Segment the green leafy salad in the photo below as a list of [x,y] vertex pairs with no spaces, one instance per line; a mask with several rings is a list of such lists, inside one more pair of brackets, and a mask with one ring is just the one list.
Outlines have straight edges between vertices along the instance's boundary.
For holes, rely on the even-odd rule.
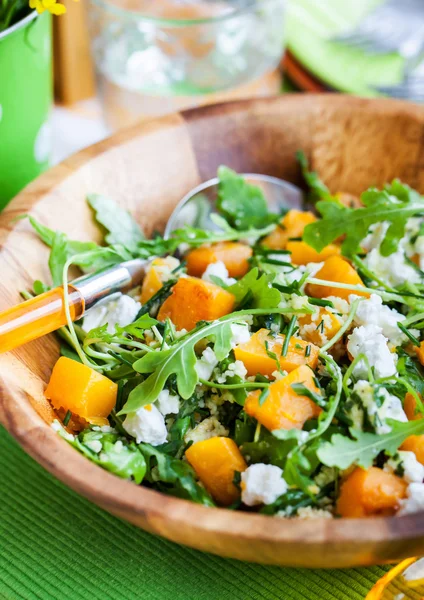
[[[304,154],[298,155],[308,189],[304,211],[290,209],[271,215],[262,192],[227,167],[220,167],[217,207],[213,232],[186,226],[165,239],[158,233],[148,240],[130,214],[102,195],[87,197],[97,223],[106,231],[105,245],[71,240],[63,233],[52,231],[30,216],[31,224],[44,243],[51,248],[49,263],[53,284],[67,287],[71,265],[89,273],[134,258],[150,259],[143,285],[96,306],[74,325],[66,291],[68,326],[60,330],[62,356],[54,367],[46,393],[58,417],[52,425],[63,438],[94,463],[116,475],[161,492],[207,505],[293,518],[321,518],[402,515],[424,509],[424,334],[424,197],[397,180],[380,189],[368,189],[358,199],[343,193],[334,196],[309,168]],[[49,288],[37,280],[32,293],[40,294]]]

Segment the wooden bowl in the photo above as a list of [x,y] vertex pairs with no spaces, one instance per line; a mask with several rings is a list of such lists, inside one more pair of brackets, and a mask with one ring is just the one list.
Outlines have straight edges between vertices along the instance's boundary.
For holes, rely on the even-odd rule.
[[[86,193],[93,192],[107,194],[134,213],[148,233],[163,226],[176,203],[189,189],[214,176],[218,165],[225,164],[239,171],[267,173],[299,184],[301,176],[294,156],[296,150],[303,149],[330,188],[356,194],[373,185],[382,185],[396,176],[424,193],[424,109],[410,104],[385,100],[365,100],[341,96],[291,96],[272,99],[245,101],[193,110],[138,125],[79,153],[40,177],[13,201],[0,217],[0,311],[20,301],[19,291],[30,287],[35,279],[49,281],[47,263],[48,251],[32,232],[27,222],[13,220],[23,213],[33,213],[44,225],[62,230],[74,238],[100,240],[100,234],[85,203]],[[106,510],[148,531],[189,546],[224,556],[264,563],[308,567],[341,567],[378,563],[424,553],[424,513],[397,518],[313,520],[288,520],[206,507],[164,495],[119,479],[91,463],[60,439],[49,425],[54,416],[42,393],[58,354],[58,341],[51,335],[0,357],[0,420],[27,452],[49,471],[72,488]]]

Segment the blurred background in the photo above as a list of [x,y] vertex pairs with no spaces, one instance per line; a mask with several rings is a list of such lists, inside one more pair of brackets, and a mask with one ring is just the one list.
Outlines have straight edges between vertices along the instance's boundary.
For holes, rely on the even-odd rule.
[[[65,8],[54,0],[24,0],[0,0],[0,208],[38,173],[73,153],[138,120],[204,104],[246,97],[271,95],[296,91],[323,93],[337,91],[370,97],[385,95],[420,102],[424,102],[424,0],[80,0],[65,0],[66,14],[52,17],[49,12],[63,12]],[[22,5],[12,20],[8,20],[7,5]],[[55,74],[52,87],[51,68]]]

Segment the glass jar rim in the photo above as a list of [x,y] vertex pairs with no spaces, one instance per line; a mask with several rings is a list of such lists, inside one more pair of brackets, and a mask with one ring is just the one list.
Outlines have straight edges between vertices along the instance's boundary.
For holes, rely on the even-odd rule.
[[[210,24],[229,20],[242,14],[251,12],[258,8],[256,2],[245,6],[234,7],[234,10],[217,15],[205,17],[193,18],[170,18],[151,15],[131,9],[123,8],[114,3],[114,0],[91,0],[92,3],[102,7],[106,10],[120,15],[138,19],[155,25],[173,27],[183,27]],[[263,3],[285,2],[287,0],[262,0]]]

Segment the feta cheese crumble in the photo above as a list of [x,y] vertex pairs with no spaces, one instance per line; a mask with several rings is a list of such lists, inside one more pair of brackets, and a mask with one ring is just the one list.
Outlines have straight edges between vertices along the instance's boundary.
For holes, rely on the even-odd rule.
[[[395,310],[383,304],[382,298],[376,294],[371,294],[370,298],[362,300],[358,306],[354,320],[355,324],[361,326],[374,325],[380,327],[384,336],[395,346],[401,345],[407,338],[399,328],[397,324],[406,318]],[[349,300],[353,300],[357,296],[351,295]]]
[[[387,344],[387,339],[382,332],[382,328],[376,325],[366,325],[355,328],[348,338],[347,349],[353,360],[360,354],[364,354],[368,360],[369,366],[374,367],[376,378],[388,377],[396,373],[397,354],[391,353]],[[359,377],[365,377],[368,373],[366,364],[364,360],[360,360],[354,370],[354,374]]]
[[212,276],[217,277],[223,281],[227,285],[231,285],[236,283],[236,279],[229,277],[229,273],[223,261],[219,261],[209,264],[206,269],[202,276],[202,280],[214,283]]
[[397,251],[386,257],[381,255],[378,249],[372,249],[365,258],[364,262],[368,268],[380,279],[390,285],[395,287],[407,282],[418,283],[422,280],[419,274],[406,260],[405,253],[403,248],[399,248]]
[[398,451],[398,457],[389,459],[384,466],[384,470],[388,472],[395,473],[399,468],[399,467],[403,469],[403,479],[409,483],[422,483],[424,479],[424,467],[417,459],[414,453],[409,451]]
[[212,348],[208,347],[203,351],[201,358],[197,360],[195,367],[197,374],[200,379],[209,380],[211,377],[214,369],[218,364],[218,360]]
[[237,376],[245,380],[247,374],[247,370],[243,362],[239,360],[234,361],[236,362],[231,363],[226,371],[217,377],[216,381],[219,383],[225,383],[227,379],[232,377]]
[[180,400],[179,396],[170,394],[170,390],[165,389],[161,391],[155,404],[159,410],[161,414],[165,416],[169,414],[178,414],[180,407]]
[[408,514],[424,511],[424,483],[411,483],[407,489],[407,498],[400,501],[400,509],[397,513],[397,516],[402,516]]
[[118,298],[101,304],[88,310],[83,320],[83,329],[87,332],[93,329],[107,324],[107,331],[114,334],[116,325],[123,327],[132,323],[135,319],[141,307],[141,304],[128,295],[121,294]]
[[190,440],[194,443],[212,438],[213,437],[227,437],[229,434],[229,430],[224,427],[215,416],[207,418],[200,423],[195,427],[187,432],[184,439],[187,444]]
[[283,470],[276,466],[259,463],[248,467],[241,475],[242,502],[248,506],[253,506],[261,504],[271,504],[276,501],[279,497],[287,492],[288,486],[286,482],[283,478]]
[[231,348],[235,348],[238,345],[246,343],[250,340],[251,336],[248,324],[246,323],[235,323],[231,325],[231,331],[232,335],[231,340]]
[[367,412],[369,420],[375,429],[376,433],[381,434],[389,433],[392,429],[386,422],[387,418],[403,422],[408,420],[402,406],[401,400],[397,397],[391,394],[383,387],[374,388],[368,381],[360,380],[353,386],[353,392],[357,394],[363,406]]
[[151,404],[141,408],[136,411],[127,415],[123,423],[124,428],[128,434],[135,438],[137,443],[145,442],[155,446],[161,445],[167,441],[167,432],[164,417],[155,405]]
[[363,239],[360,245],[364,250],[369,251],[379,248],[385,236],[390,225],[390,223],[386,221],[385,221],[371,225],[368,235]]

